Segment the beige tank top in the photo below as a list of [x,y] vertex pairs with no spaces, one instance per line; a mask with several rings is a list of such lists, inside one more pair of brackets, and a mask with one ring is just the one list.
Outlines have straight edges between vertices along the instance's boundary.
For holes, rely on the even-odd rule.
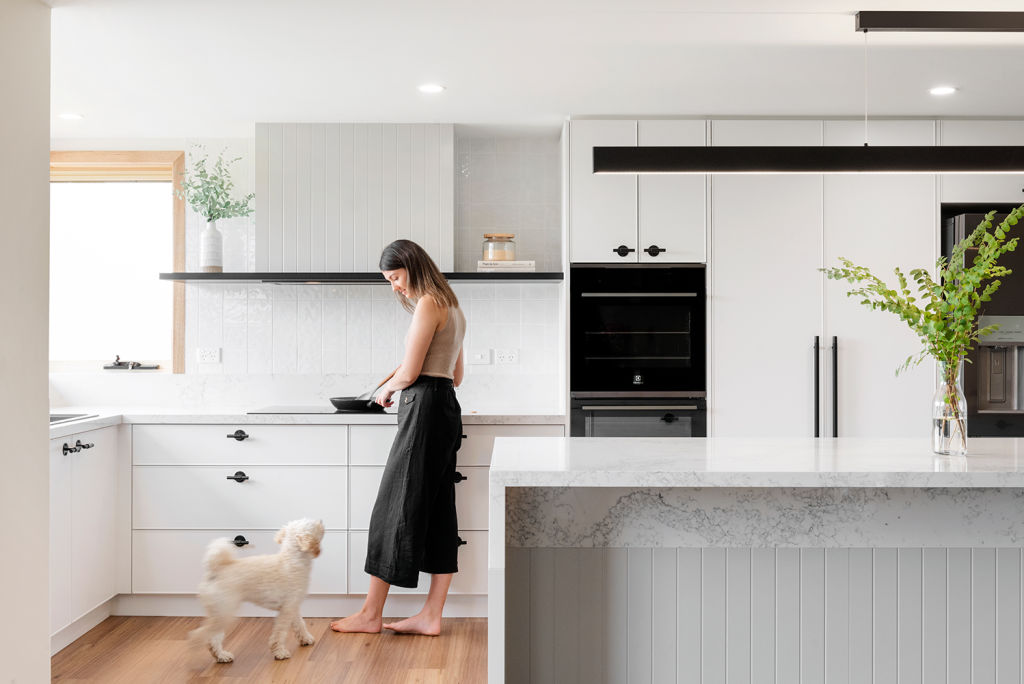
[[454,370],[459,354],[462,349],[466,326],[466,321],[460,307],[453,307],[448,309],[447,321],[443,327],[435,332],[425,357],[421,371],[421,375],[454,379]]

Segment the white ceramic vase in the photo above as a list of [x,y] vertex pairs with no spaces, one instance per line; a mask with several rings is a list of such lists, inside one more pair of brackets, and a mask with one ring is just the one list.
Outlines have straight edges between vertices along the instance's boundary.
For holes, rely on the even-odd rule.
[[223,272],[223,237],[216,225],[216,221],[208,221],[206,227],[201,231],[200,240],[200,271],[205,272]]

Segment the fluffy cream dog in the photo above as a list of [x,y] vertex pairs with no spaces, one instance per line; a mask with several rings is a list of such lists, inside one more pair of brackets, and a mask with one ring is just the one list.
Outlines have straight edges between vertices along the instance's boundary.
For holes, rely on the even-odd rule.
[[233,654],[223,649],[224,636],[241,603],[247,601],[265,608],[278,611],[272,630],[269,645],[275,659],[288,659],[291,654],[285,647],[284,641],[290,629],[297,633],[301,646],[315,643],[298,610],[307,593],[313,557],[319,556],[324,530],[322,521],[303,519],[287,523],[275,536],[275,542],[282,546],[277,554],[238,558],[233,543],[224,537],[209,543],[204,560],[205,575],[199,587],[199,595],[208,617],[189,636],[193,641],[206,645],[219,663],[233,662]]

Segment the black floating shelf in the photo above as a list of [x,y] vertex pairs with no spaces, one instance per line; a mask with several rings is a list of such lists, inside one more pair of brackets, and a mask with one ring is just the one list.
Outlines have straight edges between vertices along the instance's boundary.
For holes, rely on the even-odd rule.
[[[353,284],[386,282],[383,276],[376,272],[344,273],[334,272],[308,273],[286,272],[240,272],[226,273],[190,272],[160,273],[160,280],[218,282],[253,282],[298,284],[343,283]],[[561,272],[520,272],[508,273],[450,272],[443,275],[449,280],[459,280],[485,282],[506,281],[530,281],[553,282],[562,281],[565,275]]]

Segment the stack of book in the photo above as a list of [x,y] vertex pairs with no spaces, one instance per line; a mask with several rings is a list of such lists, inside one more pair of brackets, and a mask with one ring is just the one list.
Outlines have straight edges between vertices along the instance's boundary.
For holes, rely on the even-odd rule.
[[535,272],[535,260],[512,260],[504,261],[478,260],[477,272],[499,272],[503,273],[520,272]]

